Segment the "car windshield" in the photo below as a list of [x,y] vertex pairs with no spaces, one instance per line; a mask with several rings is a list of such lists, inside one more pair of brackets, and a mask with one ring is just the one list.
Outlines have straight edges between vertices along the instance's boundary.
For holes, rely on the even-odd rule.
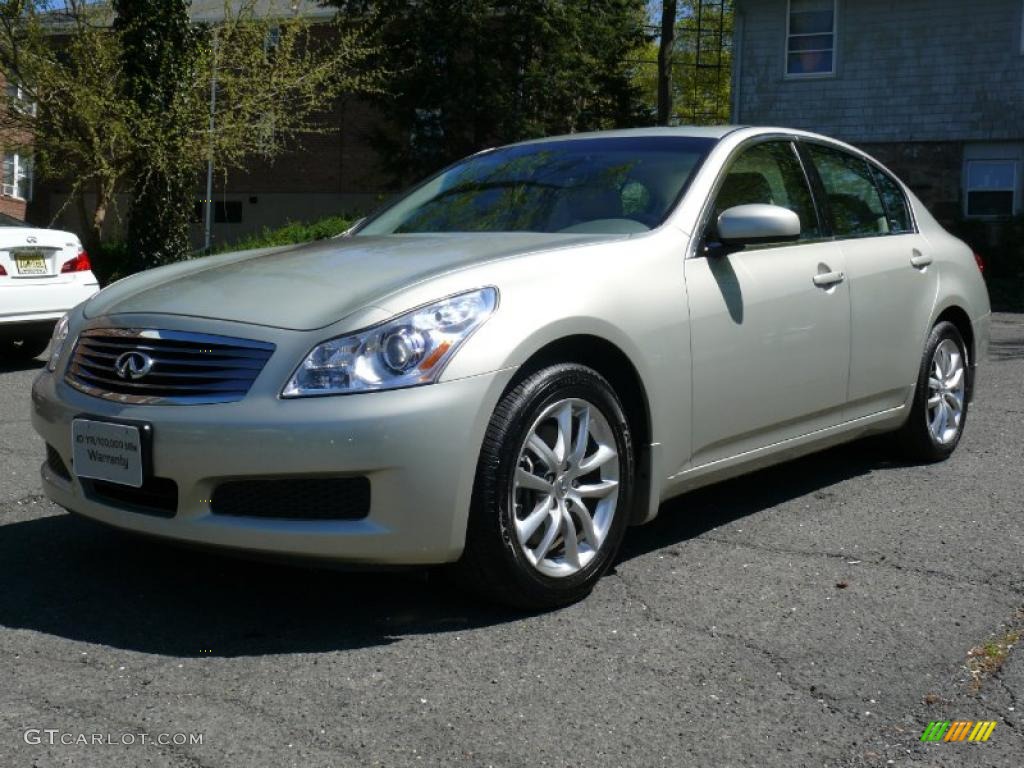
[[560,140],[513,146],[475,155],[439,173],[368,221],[356,234],[363,235],[456,232],[546,232],[628,234],[648,231],[664,221],[715,141],[711,139],[691,137],[640,136]]

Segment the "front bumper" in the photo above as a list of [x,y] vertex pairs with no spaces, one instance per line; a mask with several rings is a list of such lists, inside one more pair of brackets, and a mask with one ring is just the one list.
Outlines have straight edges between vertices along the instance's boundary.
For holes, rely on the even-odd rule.
[[[83,394],[46,371],[34,381],[32,419],[35,429],[71,469],[71,480],[63,479],[45,463],[42,469],[42,487],[49,498],[67,509],[123,529],[171,539],[270,554],[378,564],[424,564],[454,561],[461,554],[479,448],[494,406],[512,375],[511,370],[409,389],[342,396],[282,400],[264,391],[230,404],[175,406],[127,406]],[[178,509],[172,518],[156,517],[89,499],[71,464],[71,421],[82,415],[152,424],[152,473],[157,477],[174,479],[178,486]],[[216,487],[226,480],[321,476],[366,475],[371,485],[370,513],[365,519],[318,521],[225,516],[212,513],[210,500]]]

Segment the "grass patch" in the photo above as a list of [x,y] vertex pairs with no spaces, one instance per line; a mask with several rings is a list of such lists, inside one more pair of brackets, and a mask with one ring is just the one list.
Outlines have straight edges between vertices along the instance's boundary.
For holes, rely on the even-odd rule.
[[266,227],[260,232],[229,244],[219,245],[213,249],[213,253],[248,250],[294,244],[330,238],[347,230],[353,224],[354,219],[342,216],[333,216],[310,222],[291,222],[281,227],[272,229]]
[[997,673],[1005,662],[1011,650],[1022,638],[1021,630],[1011,629],[969,650],[967,656],[967,666],[972,678],[972,686],[975,691],[979,690],[986,679]]

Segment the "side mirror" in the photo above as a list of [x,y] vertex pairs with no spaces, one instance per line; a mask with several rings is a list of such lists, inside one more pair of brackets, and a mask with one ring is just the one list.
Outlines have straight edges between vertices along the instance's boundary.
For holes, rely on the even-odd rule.
[[801,231],[801,223],[798,215],[789,209],[774,205],[762,204],[747,204],[733,207],[722,212],[718,217],[717,226],[718,237],[723,244],[733,246],[741,246],[765,243],[791,241],[799,239]]

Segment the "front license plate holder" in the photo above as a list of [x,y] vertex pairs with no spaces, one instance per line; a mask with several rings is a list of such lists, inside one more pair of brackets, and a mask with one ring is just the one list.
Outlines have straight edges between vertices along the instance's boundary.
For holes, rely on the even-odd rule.
[[72,422],[72,463],[74,473],[80,478],[99,480],[136,488],[141,487],[150,470],[151,426],[140,422],[110,421],[93,417],[75,417]]

